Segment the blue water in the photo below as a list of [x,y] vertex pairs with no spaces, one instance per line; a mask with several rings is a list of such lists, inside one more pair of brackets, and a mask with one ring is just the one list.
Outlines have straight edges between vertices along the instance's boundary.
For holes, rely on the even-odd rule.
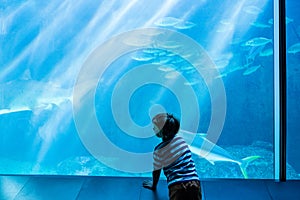
[[[152,133],[151,118],[156,113],[163,111],[171,112],[181,120],[182,129],[196,133],[207,133],[206,138],[219,146],[224,154],[228,155],[236,161],[248,156],[261,156],[247,165],[249,178],[274,179],[273,117],[273,2],[269,0],[239,1],[216,1],[194,0],[188,3],[177,1],[95,1],[91,2],[81,1],[52,1],[50,2],[30,1],[4,1],[0,7],[0,38],[1,44],[0,55],[0,174],[53,174],[119,176],[149,176],[151,167],[146,167],[148,157],[140,156],[145,154],[150,155],[155,145],[160,142]],[[287,40],[291,92],[289,98],[293,99],[299,90],[297,79],[294,74],[298,74],[299,56],[299,47],[289,48],[299,42],[299,26],[297,15],[290,1],[287,17],[287,32],[290,36]],[[233,162],[217,162],[213,165],[194,153],[198,174],[204,178],[245,178],[237,164]],[[288,178],[299,179],[300,164],[296,160],[299,153],[291,151],[288,161]],[[293,121],[298,112],[290,112],[290,149],[295,147],[299,138],[292,136],[299,126]],[[289,101],[289,107],[297,106],[297,101]]]

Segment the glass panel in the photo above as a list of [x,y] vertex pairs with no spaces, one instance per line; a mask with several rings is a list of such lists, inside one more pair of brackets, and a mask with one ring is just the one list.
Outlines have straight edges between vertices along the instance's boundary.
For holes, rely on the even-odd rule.
[[0,174],[58,174],[124,176],[149,176],[152,169],[152,157],[153,149],[160,141],[152,132],[151,117],[160,112],[170,112],[180,119],[181,125],[180,133],[190,145],[199,176],[203,178],[273,178],[273,20],[273,1],[267,0],[225,0],[208,1],[204,0],[192,0],[188,4],[183,1],[172,0],[168,1],[88,1],[32,1],[5,1],[1,4],[0,33],[1,47],[0,70],[0,123],[1,127],[0,146]]
[[300,5],[300,2],[295,0],[287,0],[286,3],[286,24],[287,46],[287,173],[287,179],[300,179],[300,163],[299,159],[300,153],[300,149],[299,144],[300,140],[299,129],[300,127],[299,122],[300,110],[299,106],[300,98],[299,100],[300,84],[300,75],[299,71],[300,57],[299,50],[300,52],[300,28],[299,13],[298,9]]

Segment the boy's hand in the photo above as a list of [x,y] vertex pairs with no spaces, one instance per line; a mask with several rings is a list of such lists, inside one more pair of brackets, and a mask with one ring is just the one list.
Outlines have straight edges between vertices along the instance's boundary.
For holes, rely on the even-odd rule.
[[153,182],[150,180],[145,180],[143,183],[143,187],[151,190],[156,190],[156,186],[153,186]]

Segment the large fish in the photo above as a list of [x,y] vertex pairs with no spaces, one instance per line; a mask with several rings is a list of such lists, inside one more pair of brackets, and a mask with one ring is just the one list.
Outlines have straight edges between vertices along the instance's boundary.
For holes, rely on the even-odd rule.
[[28,111],[36,111],[49,110],[53,108],[53,106],[59,106],[67,102],[72,102],[72,89],[66,89],[52,83],[30,80],[18,80],[0,84],[0,115],[19,112]]
[[256,155],[252,156],[246,157],[242,159],[236,159],[231,155],[224,149],[212,142],[207,139],[206,138],[206,134],[200,133],[195,133],[197,134],[188,131],[182,130],[180,130],[179,135],[184,138],[187,143],[190,144],[189,147],[192,153],[193,153],[205,159],[213,165],[217,162],[229,162],[238,164],[243,175],[247,180],[248,176],[246,169],[250,162],[259,158],[261,157]]

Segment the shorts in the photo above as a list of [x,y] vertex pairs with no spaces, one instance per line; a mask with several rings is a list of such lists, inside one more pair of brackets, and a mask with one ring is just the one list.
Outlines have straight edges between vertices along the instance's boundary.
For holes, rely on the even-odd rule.
[[202,195],[201,191],[200,182],[197,180],[191,180],[193,181],[189,181],[176,184],[169,186],[169,199],[172,200],[200,200],[202,199]]

